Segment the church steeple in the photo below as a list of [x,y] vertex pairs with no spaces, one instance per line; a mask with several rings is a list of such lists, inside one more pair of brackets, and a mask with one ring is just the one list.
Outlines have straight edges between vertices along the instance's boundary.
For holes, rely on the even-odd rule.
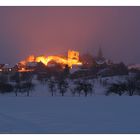
[[97,58],[103,58],[103,55],[101,47],[99,47],[98,54],[97,53]]
[[100,64],[104,64],[106,60],[103,55],[102,50],[100,45],[99,48],[97,55],[96,62],[96,63],[100,65]]

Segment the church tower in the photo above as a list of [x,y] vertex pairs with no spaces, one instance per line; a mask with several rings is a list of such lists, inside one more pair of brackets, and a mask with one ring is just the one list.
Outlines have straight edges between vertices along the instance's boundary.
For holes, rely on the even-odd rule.
[[101,47],[99,47],[99,48],[96,59],[96,63],[100,65],[100,64],[104,64],[106,60],[103,55]]
[[97,58],[101,59],[104,58],[103,55],[101,47],[100,47],[98,51]]

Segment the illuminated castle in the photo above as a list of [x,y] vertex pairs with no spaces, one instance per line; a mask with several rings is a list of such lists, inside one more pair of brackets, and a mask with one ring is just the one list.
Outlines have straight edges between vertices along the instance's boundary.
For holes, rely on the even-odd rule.
[[49,62],[53,61],[60,64],[67,65],[72,68],[73,65],[82,65],[82,64],[79,60],[79,52],[77,51],[70,50],[69,49],[67,58],[62,57],[58,56],[49,56],[47,57],[43,55],[44,56],[39,56],[35,57],[34,55],[31,55],[24,60],[20,62],[20,64],[25,65],[27,65],[27,63],[37,62],[41,62],[47,66]]

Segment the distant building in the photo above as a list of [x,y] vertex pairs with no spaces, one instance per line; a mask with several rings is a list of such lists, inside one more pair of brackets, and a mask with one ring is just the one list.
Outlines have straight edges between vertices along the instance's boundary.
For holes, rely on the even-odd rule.
[[10,72],[15,71],[14,66],[9,64],[0,64],[0,72]]
[[140,70],[140,64],[132,64],[134,65],[129,65],[128,68],[129,70],[133,69]]

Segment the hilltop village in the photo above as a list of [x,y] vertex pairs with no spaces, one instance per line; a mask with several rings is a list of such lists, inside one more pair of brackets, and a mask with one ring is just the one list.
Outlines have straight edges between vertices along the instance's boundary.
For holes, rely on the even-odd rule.
[[88,53],[81,55],[80,55],[78,51],[70,50],[68,50],[67,55],[67,56],[62,55],[48,56],[46,57],[45,55],[39,56],[30,55],[30,56],[16,64],[16,65],[12,67],[11,68],[9,64],[0,64],[0,74],[7,73],[11,75],[12,75],[16,73],[26,73],[31,72],[38,75],[40,77],[49,77],[53,76],[57,78],[60,76],[63,71],[67,71],[67,75],[71,78],[94,78],[98,76],[107,76],[122,75],[126,75],[130,72],[134,72],[136,73],[140,70],[134,67],[127,67],[123,62],[117,63],[113,63],[113,61],[106,59],[104,56],[101,48],[100,47],[97,54],[96,57],[95,57]]

